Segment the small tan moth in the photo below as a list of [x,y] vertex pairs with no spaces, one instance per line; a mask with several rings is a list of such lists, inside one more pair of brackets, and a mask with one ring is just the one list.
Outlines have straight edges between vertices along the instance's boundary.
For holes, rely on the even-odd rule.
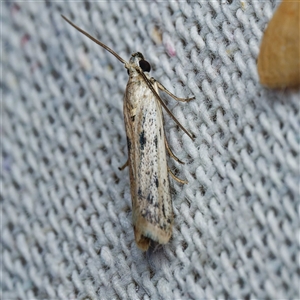
[[67,22],[96,43],[114,55],[117,59],[123,63],[128,71],[129,77],[124,98],[124,107],[123,105],[128,151],[128,161],[119,169],[122,170],[128,165],[129,169],[133,215],[133,223],[136,243],[141,250],[146,251],[152,241],[162,244],[167,243],[172,235],[173,215],[173,211],[169,187],[168,172],[176,180],[181,183],[188,183],[176,177],[167,166],[166,151],[177,161],[182,163],[172,152],[165,137],[163,123],[162,106],[181,129],[192,139],[194,138],[179,122],[169,110],[161,99],[158,90],[162,90],[178,101],[186,102],[194,99],[194,97],[185,99],[176,97],[163,86],[148,74],[151,68],[149,63],[145,60],[142,54],[138,52],[132,55],[128,63],[111,49],[78,27],[66,18],[62,16]]

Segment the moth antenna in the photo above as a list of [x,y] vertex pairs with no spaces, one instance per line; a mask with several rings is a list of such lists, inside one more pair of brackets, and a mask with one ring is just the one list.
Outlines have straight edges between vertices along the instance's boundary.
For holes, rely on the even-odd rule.
[[97,44],[99,45],[106,50],[112,54],[120,61],[124,64],[126,64],[126,61],[122,58],[115,52],[110,48],[92,36],[88,33],[77,26],[72,22],[64,16],[62,15],[61,15],[63,19],[71,25],[80,32],[86,36]]

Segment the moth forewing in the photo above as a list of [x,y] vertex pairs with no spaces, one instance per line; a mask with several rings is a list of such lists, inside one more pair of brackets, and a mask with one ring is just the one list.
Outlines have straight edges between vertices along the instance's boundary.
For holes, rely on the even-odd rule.
[[[161,106],[147,84],[139,74],[132,68],[130,75],[125,94],[124,101],[124,115],[128,146],[129,163],[133,216],[133,221],[136,244],[144,251],[148,249],[151,240],[163,244],[168,242],[172,234],[173,212],[169,188],[168,171],[166,156],[166,151],[164,138],[163,118]],[[152,83],[154,88],[158,93],[157,83]]]
[[129,77],[124,98],[124,118],[127,137],[128,153],[128,160],[121,168],[129,167],[135,239],[138,247],[144,251],[148,249],[151,240],[158,243],[163,244],[167,243],[172,235],[173,215],[173,211],[169,187],[168,170],[174,179],[182,183],[186,182],[179,179],[168,169],[166,158],[166,146],[169,153],[179,161],[169,148],[165,139],[163,124],[162,106],[180,128],[193,140],[193,137],[179,122],[173,115],[161,99],[158,92],[159,89],[165,92],[176,100],[186,102],[195,98],[178,98],[166,89],[165,87],[149,76],[150,64],[144,58],[142,54],[138,52],[132,55],[128,63],[111,49],[74,24],[64,16],[62,16],[65,20],[83,34],[114,55],[117,59],[123,63],[128,71]]

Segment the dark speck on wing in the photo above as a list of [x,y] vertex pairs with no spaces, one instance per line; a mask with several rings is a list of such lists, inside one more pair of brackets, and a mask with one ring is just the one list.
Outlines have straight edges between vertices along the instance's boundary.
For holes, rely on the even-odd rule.
[[146,139],[145,136],[144,131],[142,131],[139,136],[140,138],[140,146],[141,150],[144,150],[144,147],[146,143]]
[[153,203],[153,196],[150,192],[147,197],[147,201],[151,204]]
[[160,228],[165,231],[166,229],[166,224],[164,222],[161,226],[160,224]]
[[156,134],[154,139],[155,147],[157,148],[158,139]]
[[142,194],[140,187],[138,190],[138,196],[140,196],[141,198]]
[[127,142],[128,150],[132,149],[131,148],[131,142],[129,138],[128,137],[127,135]]
[[162,205],[162,211],[165,218],[166,218],[165,207],[163,203]]

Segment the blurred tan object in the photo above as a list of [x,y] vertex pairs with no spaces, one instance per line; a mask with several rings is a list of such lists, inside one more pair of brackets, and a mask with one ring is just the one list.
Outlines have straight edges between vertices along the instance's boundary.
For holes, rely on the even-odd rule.
[[267,87],[272,88],[300,87],[300,36],[300,25],[299,21],[300,9],[300,0],[283,0],[276,11],[273,17],[269,23],[263,37],[257,62],[258,72],[261,84]]

